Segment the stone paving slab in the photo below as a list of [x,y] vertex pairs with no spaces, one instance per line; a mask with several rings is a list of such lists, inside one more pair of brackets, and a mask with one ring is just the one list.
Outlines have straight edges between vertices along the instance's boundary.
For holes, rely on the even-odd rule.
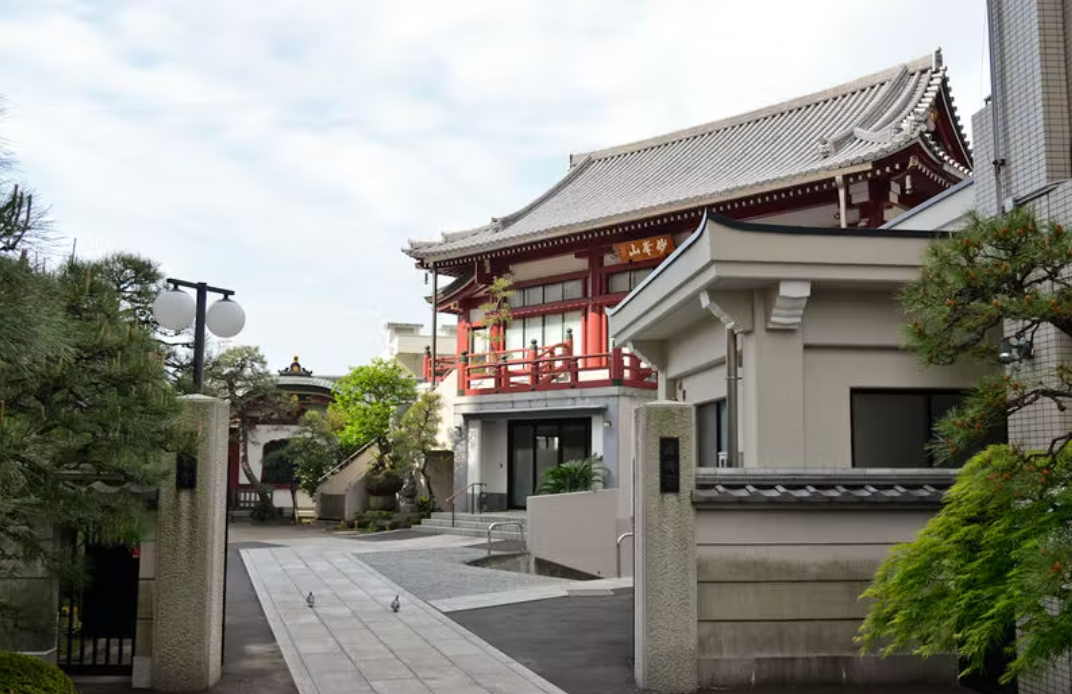
[[[241,554],[265,613],[300,694],[565,694],[560,690],[368,566],[353,553],[351,542],[340,548],[338,541],[331,545],[322,544],[246,550]],[[388,606],[397,594],[403,606],[396,614]],[[316,605],[310,609],[304,597],[312,591]],[[407,547],[422,540],[406,540]]]

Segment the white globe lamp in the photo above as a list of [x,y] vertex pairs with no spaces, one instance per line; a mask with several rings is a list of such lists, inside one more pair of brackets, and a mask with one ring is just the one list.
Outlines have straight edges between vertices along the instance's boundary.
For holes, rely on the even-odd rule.
[[211,332],[221,338],[231,338],[239,334],[245,325],[245,312],[239,304],[229,298],[224,298],[211,305],[206,314],[206,325]]
[[186,330],[193,322],[196,312],[196,304],[194,298],[188,294],[176,288],[172,288],[159,294],[153,304],[153,314],[158,323],[165,328],[176,331]]

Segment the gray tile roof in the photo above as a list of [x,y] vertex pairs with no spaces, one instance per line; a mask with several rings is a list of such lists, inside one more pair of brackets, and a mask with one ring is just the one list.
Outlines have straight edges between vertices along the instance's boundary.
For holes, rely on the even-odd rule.
[[404,253],[423,261],[448,260],[665,212],[738,197],[771,185],[790,184],[799,179],[873,161],[920,141],[964,175],[970,173],[938,148],[926,129],[927,113],[938,97],[947,76],[938,51],[923,58],[811,95],[749,113],[640,142],[571,157],[571,171],[551,189],[524,209],[475,229],[444,234],[439,241],[412,241]]
[[956,471],[947,469],[906,470],[892,469],[776,470],[740,468],[732,469],[701,468],[697,473],[697,488],[693,493],[693,501],[699,505],[737,506],[763,504],[833,507],[867,505],[900,506],[912,505],[937,506],[955,479]]

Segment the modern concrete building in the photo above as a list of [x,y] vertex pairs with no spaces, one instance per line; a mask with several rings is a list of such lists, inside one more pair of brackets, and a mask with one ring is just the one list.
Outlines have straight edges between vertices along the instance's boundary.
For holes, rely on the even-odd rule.
[[[829,255],[815,255],[800,238],[744,233],[758,251],[778,254],[779,243],[798,248],[818,266],[839,255],[842,236],[862,257],[855,265],[856,279],[879,267],[885,281],[894,283],[910,275],[921,242],[878,241],[900,264],[874,257],[848,230],[877,227],[959,184],[971,174],[972,158],[953,106],[940,51],[914,61],[820,92],[731,118],[639,142],[573,156],[566,177],[525,208],[475,229],[445,234],[437,241],[412,242],[405,252],[433,276],[434,310],[458,316],[457,367],[452,373],[451,434],[455,448],[455,489],[478,484],[489,509],[524,508],[547,467],[592,454],[602,454],[611,486],[622,487],[620,517],[631,517],[631,415],[637,405],[656,396],[658,355],[631,348],[608,330],[607,314],[624,300],[635,305],[653,294],[642,287],[660,286],[697,254],[696,227],[714,224],[715,216],[764,224],[846,231],[819,244]],[[874,321],[867,304],[854,301],[858,286],[831,270],[814,305],[828,307],[828,322],[846,314]],[[501,276],[512,280],[511,321],[505,328],[484,316],[489,286]],[[773,285],[790,293],[773,295],[777,320],[792,328],[801,285],[772,274]],[[848,446],[816,441],[813,455],[849,461]],[[716,336],[697,333],[693,338],[717,355]],[[763,257],[742,258],[739,267],[752,263],[757,273]],[[764,375],[773,394],[781,387],[776,376]],[[824,340],[849,339],[834,326]],[[956,390],[968,382],[951,376],[947,386]],[[804,408],[803,402],[789,398],[778,406]],[[886,375],[897,379],[906,369],[902,363]],[[438,292],[438,276],[454,278]],[[764,434],[761,427],[749,434],[756,443]],[[711,386],[704,397],[717,398],[717,387]],[[754,442],[745,455],[762,454]],[[892,303],[880,308],[892,317]]]
[[433,340],[438,364],[438,379],[452,368],[457,354],[457,324],[438,325],[435,336],[424,332],[424,325],[417,323],[400,323],[392,322],[385,325],[388,344],[379,358],[394,360],[403,366],[424,385],[430,385],[432,381],[430,370],[430,356],[432,352]]

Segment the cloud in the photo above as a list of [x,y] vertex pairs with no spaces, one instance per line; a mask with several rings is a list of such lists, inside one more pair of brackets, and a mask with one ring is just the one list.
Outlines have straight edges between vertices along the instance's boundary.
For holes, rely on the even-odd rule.
[[429,321],[421,276],[399,251],[407,240],[480,224],[525,205],[565,174],[569,154],[659,134],[831,86],[944,47],[963,116],[982,104],[982,0],[880,4],[839,0],[730,3],[696,0],[568,0],[355,2],[351,0],[237,0],[214,4],[161,0],[151,3],[78,0],[0,0],[0,49],[8,111],[0,133],[21,160],[21,173],[51,204],[59,232],[77,239],[81,252],[137,251],[160,261],[169,274],[234,288],[250,319],[240,341],[261,345],[274,365],[285,366],[295,351],[316,372],[337,372],[366,360],[385,346],[384,321]]

